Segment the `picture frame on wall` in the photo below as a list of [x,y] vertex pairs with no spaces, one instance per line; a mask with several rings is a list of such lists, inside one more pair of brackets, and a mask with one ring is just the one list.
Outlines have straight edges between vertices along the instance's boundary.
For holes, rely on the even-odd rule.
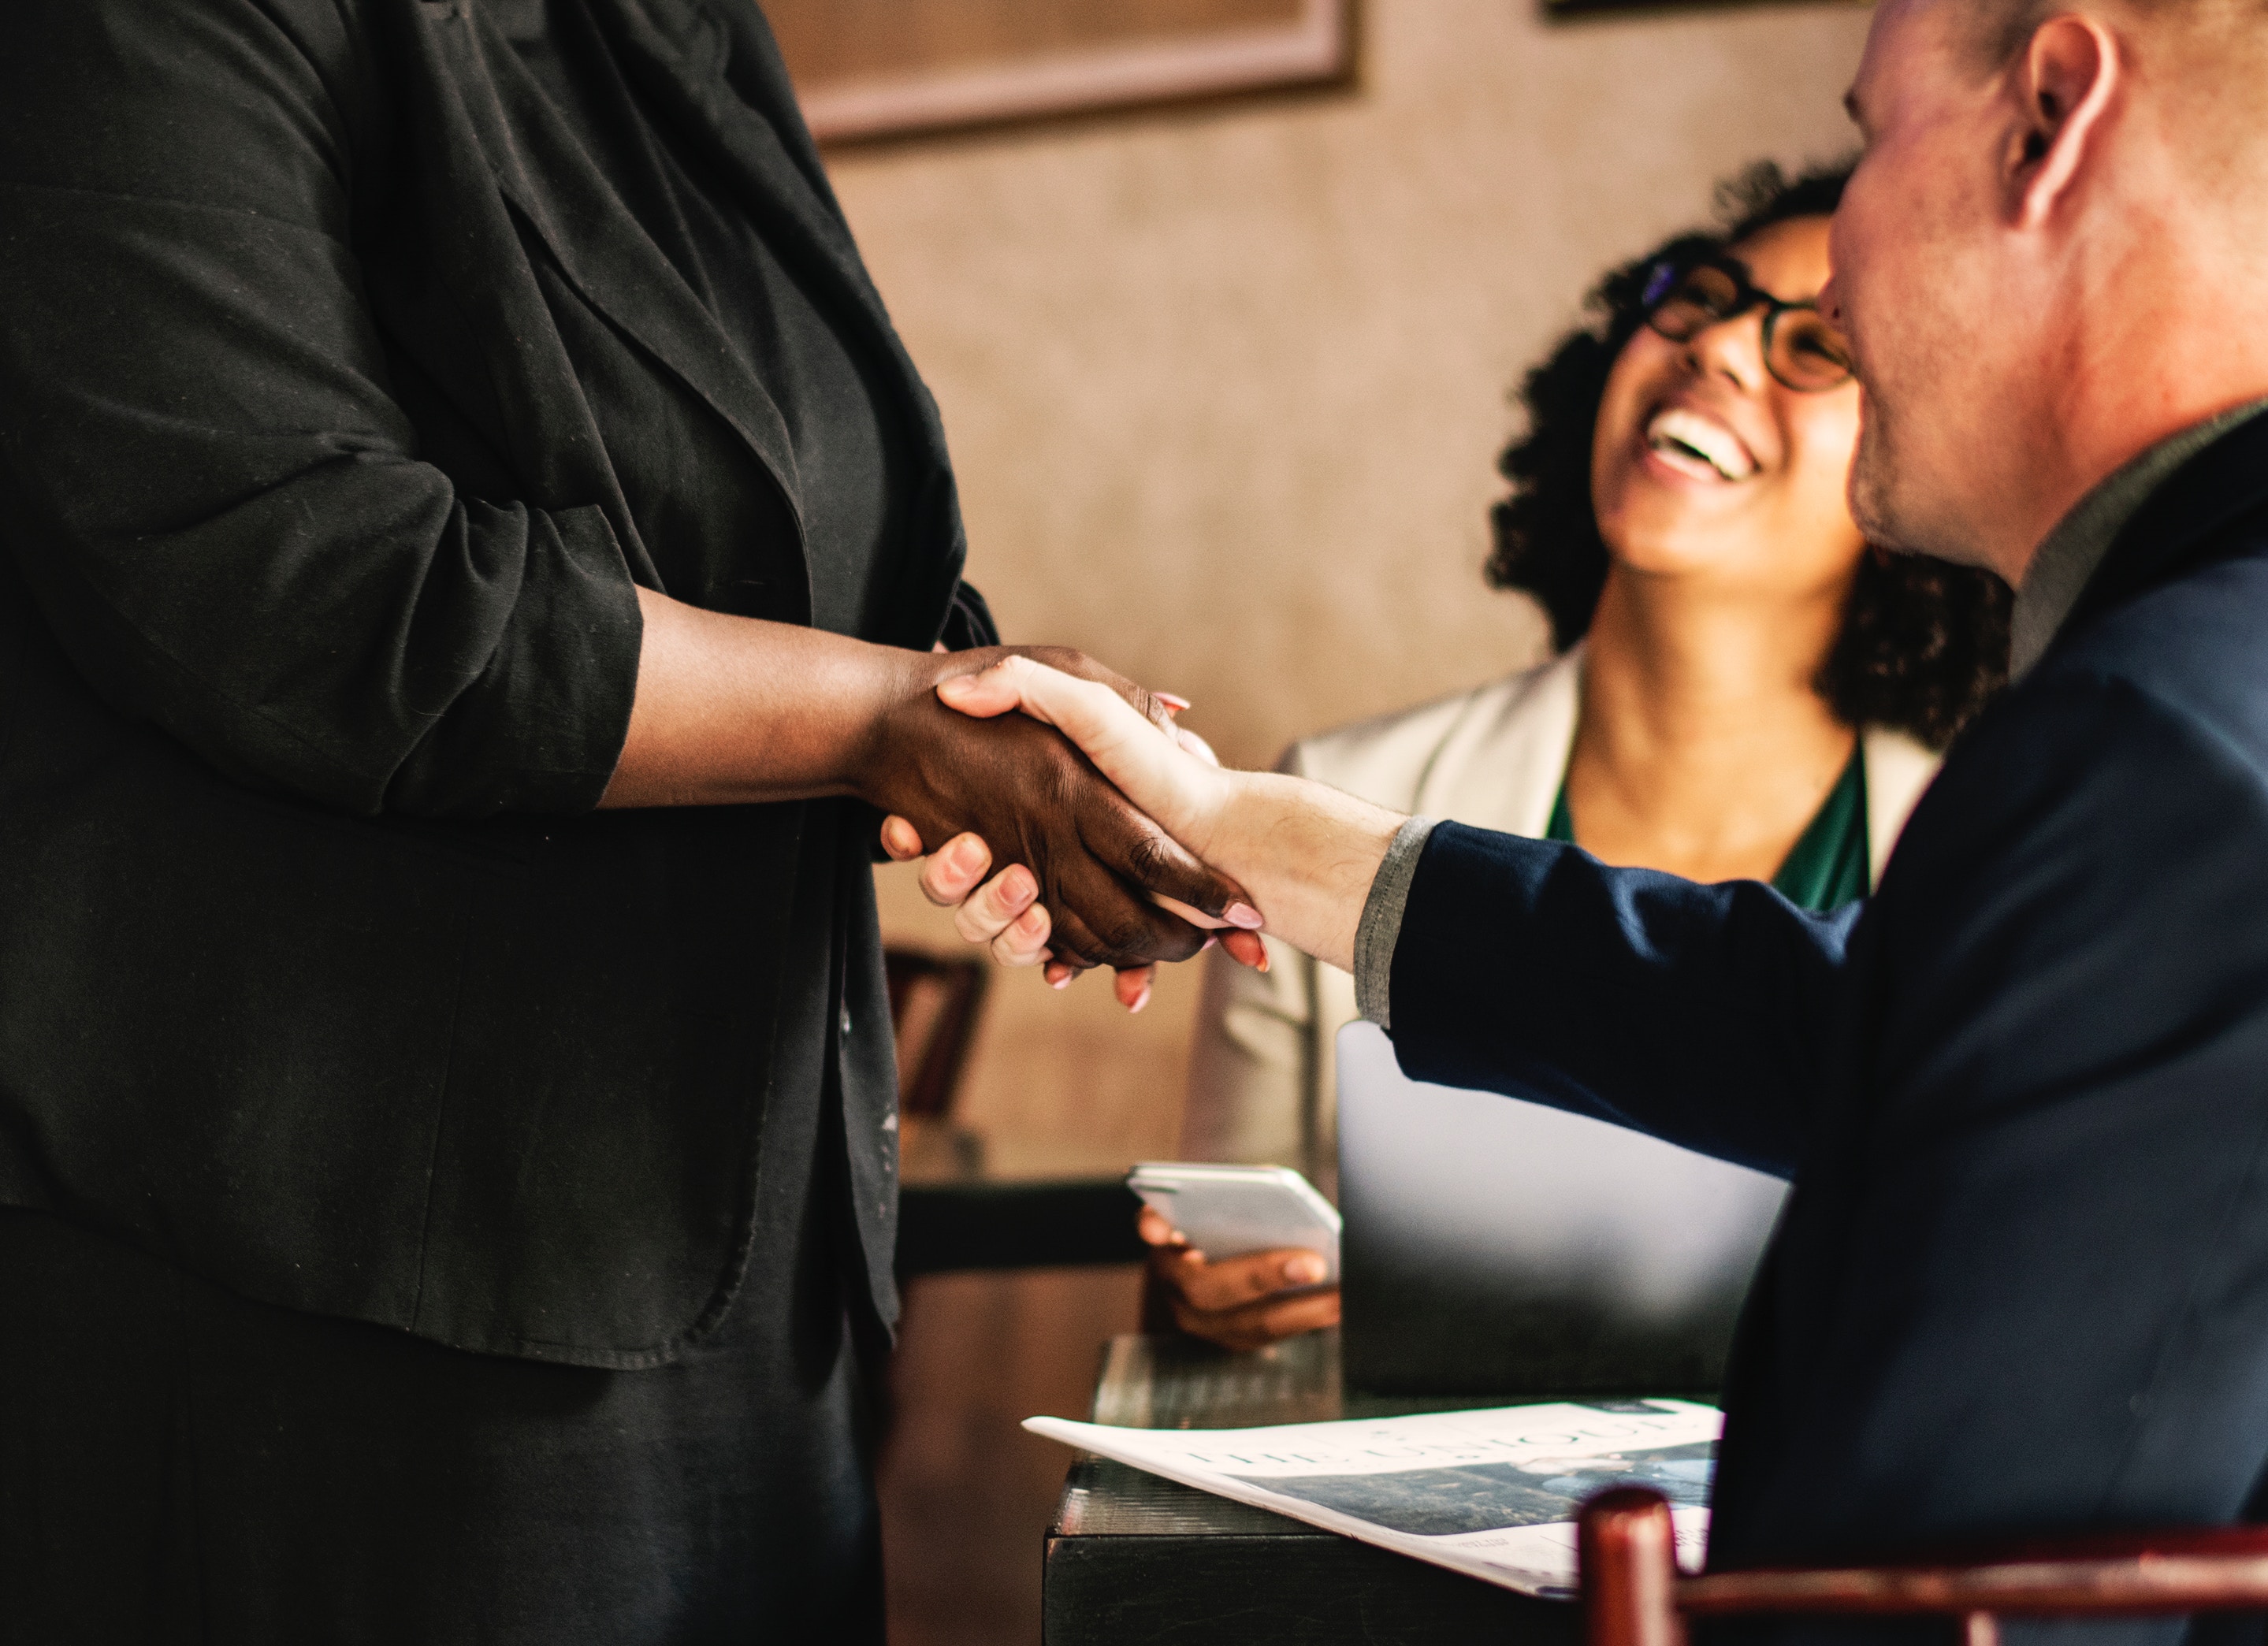
[[1723,10],[1731,0],[1541,0],[1547,16],[1573,16],[1594,13],[1624,11],[1683,11],[1707,9]]
[[1355,71],[1357,0],[763,0],[807,121],[821,143],[837,144],[1240,95],[1349,84]]

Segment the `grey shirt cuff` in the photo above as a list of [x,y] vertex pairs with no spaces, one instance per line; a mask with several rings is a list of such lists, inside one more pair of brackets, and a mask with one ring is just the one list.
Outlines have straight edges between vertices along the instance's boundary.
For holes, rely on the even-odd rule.
[[1356,936],[1354,953],[1354,976],[1358,1010],[1364,1019],[1390,1029],[1390,988],[1392,963],[1418,864],[1435,821],[1413,816],[1397,830],[1369,890]]

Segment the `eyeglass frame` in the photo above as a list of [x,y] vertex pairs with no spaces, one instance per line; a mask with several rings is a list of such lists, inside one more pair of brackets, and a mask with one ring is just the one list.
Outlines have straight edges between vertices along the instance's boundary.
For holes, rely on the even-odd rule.
[[1684,337],[1675,337],[1654,324],[1656,316],[1673,297],[1680,282],[1703,268],[1714,268],[1734,282],[1734,306],[1709,321],[1708,326],[1727,323],[1762,307],[1764,312],[1762,325],[1763,362],[1774,380],[1792,392],[1802,393],[1830,393],[1852,381],[1856,369],[1846,364],[1843,375],[1834,382],[1809,386],[1792,383],[1772,366],[1772,342],[1779,316],[1789,312],[1807,312],[1824,318],[1815,299],[1782,300],[1756,286],[1745,265],[1727,254],[1719,253],[1684,261],[1665,258],[1657,261],[1650,272],[1638,303],[1641,324],[1668,342],[1688,343],[1709,326],[1701,327]]

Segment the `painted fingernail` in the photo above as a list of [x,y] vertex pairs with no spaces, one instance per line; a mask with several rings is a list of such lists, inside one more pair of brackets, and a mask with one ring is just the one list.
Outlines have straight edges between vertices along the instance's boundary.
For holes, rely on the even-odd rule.
[[1263,918],[1256,909],[1245,903],[1241,901],[1231,904],[1225,911],[1222,917],[1232,925],[1248,930],[1258,930],[1264,925]]
[[1192,706],[1190,701],[1175,694],[1160,691],[1152,693],[1152,696],[1170,711],[1175,713],[1184,712]]
[[1322,1257],[1310,1253],[1304,1253],[1287,1259],[1283,1267],[1283,1275],[1285,1282],[1295,1284],[1312,1284],[1321,1282],[1328,1271]]
[[1144,1010],[1150,1002],[1153,988],[1146,984],[1133,1001],[1128,1004],[1127,1010],[1131,1013],[1138,1013]]

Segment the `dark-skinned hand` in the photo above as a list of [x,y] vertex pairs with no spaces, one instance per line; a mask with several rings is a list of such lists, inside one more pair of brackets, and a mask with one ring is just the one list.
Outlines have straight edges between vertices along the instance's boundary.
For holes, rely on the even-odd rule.
[[1024,716],[976,719],[947,709],[934,694],[938,680],[983,670],[1012,652],[1029,656],[1064,672],[1106,684],[1169,735],[1172,713],[1164,701],[1072,649],[1016,647],[930,655],[917,687],[884,716],[862,768],[859,791],[867,800],[910,824],[928,849],[968,833],[982,837],[992,862],[1024,865],[1035,883],[1035,904],[1047,910],[1052,958],[1072,969],[1107,966],[1125,969],[1189,958],[1204,947],[1211,935],[1152,901],[1152,893],[1232,924],[1257,923],[1243,888],[1197,860],[1138,810],[1061,734]]
[[1339,1323],[1342,1308],[1338,1287],[1318,1287],[1327,1270],[1322,1258],[1312,1252],[1292,1247],[1211,1262],[1155,1209],[1145,1206],[1139,1214],[1138,1232],[1150,1248],[1151,1282],[1169,1301],[1174,1321],[1182,1331],[1232,1350],[1248,1350]]

